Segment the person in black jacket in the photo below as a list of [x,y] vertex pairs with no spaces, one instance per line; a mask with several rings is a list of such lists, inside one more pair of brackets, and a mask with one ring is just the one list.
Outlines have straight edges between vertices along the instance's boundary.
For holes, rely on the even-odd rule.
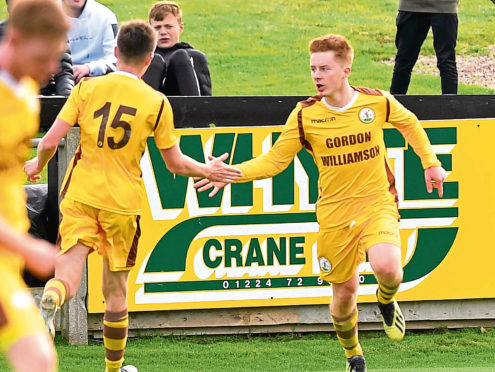
[[156,31],[158,36],[157,45],[153,61],[143,77],[144,81],[154,88],[170,96],[211,96],[212,92],[210,74],[206,55],[200,51],[193,48],[190,44],[178,40],[184,29],[181,11],[178,5],[171,1],[160,1],[152,6],[149,13],[149,22]]
[[[61,64],[58,73],[54,74],[47,84],[40,87],[40,94],[46,96],[56,95],[59,96],[68,96],[74,86],[74,80],[72,62],[69,45],[67,45],[67,49],[61,58]],[[0,40],[3,39],[8,23],[8,19],[0,21]],[[9,0],[6,0],[7,10],[10,11]]]
[[50,80],[46,85],[42,86],[40,90],[40,94],[44,96],[69,96],[71,91],[74,86],[74,80],[72,60],[69,45],[67,45],[67,50],[63,54],[60,63],[61,63],[59,72],[52,76]]

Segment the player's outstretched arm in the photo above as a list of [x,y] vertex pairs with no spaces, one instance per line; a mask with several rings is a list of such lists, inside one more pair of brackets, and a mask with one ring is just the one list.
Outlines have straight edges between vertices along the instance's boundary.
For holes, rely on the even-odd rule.
[[[196,177],[194,187],[198,189],[199,192],[203,192],[205,191],[213,188],[213,190],[209,193],[209,197],[212,197],[218,193],[218,191],[227,185],[227,182],[218,182],[212,181],[207,178]],[[213,161],[218,158],[216,158],[212,156],[208,156],[209,161]],[[242,172],[241,175],[242,177]]]
[[179,146],[177,144],[167,149],[159,149],[168,169],[173,173],[186,176],[207,178],[212,181],[229,183],[234,181],[243,175],[239,170],[224,163],[224,160],[228,159],[229,154],[226,153],[217,158],[213,158],[209,163],[205,164],[199,162],[182,153]]
[[447,175],[447,173],[443,167],[437,166],[432,167],[428,168],[424,170],[426,185],[428,193],[432,193],[435,188],[437,189],[440,197],[443,197],[443,187],[444,181]]
[[27,269],[32,273],[41,279],[45,279],[52,275],[54,270],[56,255],[56,248],[51,244],[42,240],[33,238],[33,237],[27,234],[20,234],[13,229],[4,218],[0,216],[0,245],[1,245],[11,251],[20,255],[24,258]]
[[37,157],[34,158],[26,162],[24,166],[24,170],[30,182],[37,182],[40,178],[40,174],[48,162],[54,155],[61,140],[68,132],[73,127],[62,120],[57,118],[56,120],[47,133],[40,142],[37,149]]

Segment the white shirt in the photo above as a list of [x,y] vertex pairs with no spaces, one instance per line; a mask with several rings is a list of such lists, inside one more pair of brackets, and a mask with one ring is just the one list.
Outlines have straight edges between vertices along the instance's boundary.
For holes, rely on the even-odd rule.
[[71,25],[68,35],[72,57],[73,65],[80,65],[84,64],[89,65],[90,71],[90,76],[102,75],[115,70],[117,61],[115,55],[116,38],[118,27],[117,19],[114,13],[108,8],[94,0],[87,0],[82,12],[78,18],[69,17]]

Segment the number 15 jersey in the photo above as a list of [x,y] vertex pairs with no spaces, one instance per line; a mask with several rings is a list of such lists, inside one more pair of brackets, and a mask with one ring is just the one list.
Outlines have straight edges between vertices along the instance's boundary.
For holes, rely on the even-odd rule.
[[119,71],[100,77],[83,79],[74,89],[57,117],[71,125],[79,124],[81,131],[80,144],[67,170],[61,194],[65,197],[101,209],[121,214],[139,214],[141,210],[142,181],[140,163],[149,136],[154,132],[156,145],[160,149],[172,148],[178,142],[174,135],[173,114],[168,99],[132,74]]

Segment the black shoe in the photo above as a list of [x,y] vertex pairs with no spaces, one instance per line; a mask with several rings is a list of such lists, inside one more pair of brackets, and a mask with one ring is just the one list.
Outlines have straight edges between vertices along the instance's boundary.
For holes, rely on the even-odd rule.
[[364,357],[361,355],[357,355],[347,359],[346,366],[346,372],[365,372],[367,371],[366,367],[366,363]]
[[395,300],[388,304],[383,304],[378,301],[378,306],[382,315],[383,319],[383,324],[385,332],[389,338],[395,341],[400,341],[404,338],[405,330],[405,321],[403,315],[397,302]]

